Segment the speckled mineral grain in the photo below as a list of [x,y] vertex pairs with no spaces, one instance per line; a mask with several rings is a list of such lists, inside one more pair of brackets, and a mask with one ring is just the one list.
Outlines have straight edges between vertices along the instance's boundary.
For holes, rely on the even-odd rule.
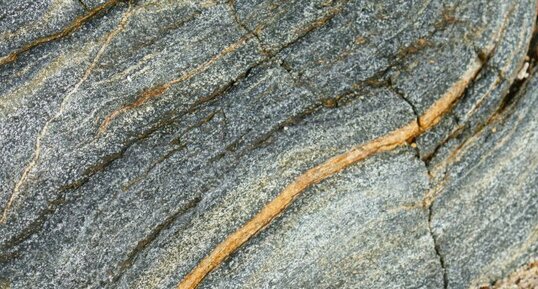
[[308,1],[260,0],[212,1],[114,0],[0,0],[0,289],[62,288],[536,288],[538,247],[538,80],[535,0],[412,1],[316,0]]

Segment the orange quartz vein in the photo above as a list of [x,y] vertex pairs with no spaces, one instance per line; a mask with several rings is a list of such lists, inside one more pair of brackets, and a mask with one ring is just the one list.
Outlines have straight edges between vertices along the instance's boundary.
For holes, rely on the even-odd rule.
[[199,284],[209,273],[220,265],[223,261],[255,235],[266,227],[290,205],[303,192],[308,188],[349,167],[375,154],[388,151],[405,144],[430,129],[437,124],[445,113],[449,111],[461,96],[470,82],[476,77],[483,65],[479,58],[472,60],[464,74],[447,90],[443,96],[421,115],[418,119],[369,142],[356,146],[348,151],[333,157],[301,174],[278,195],[261,209],[255,216],[221,242],[186,275],[178,285],[177,289],[185,289],[196,288]]

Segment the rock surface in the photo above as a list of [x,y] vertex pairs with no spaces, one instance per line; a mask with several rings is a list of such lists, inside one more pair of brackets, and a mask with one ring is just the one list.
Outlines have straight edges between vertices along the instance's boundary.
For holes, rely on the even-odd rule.
[[[276,1],[248,0],[224,1],[127,1],[104,0],[26,1],[0,2],[0,288],[174,288],[212,256],[213,249],[238,232],[268,204],[315,169],[331,163],[333,157],[364,154],[307,183],[277,219],[266,219],[268,226],[250,238],[198,283],[200,288],[464,288],[484,286],[503,279],[538,256],[538,76],[533,35],[536,18],[535,0],[501,1]],[[520,79],[522,69],[529,65],[527,77]]]

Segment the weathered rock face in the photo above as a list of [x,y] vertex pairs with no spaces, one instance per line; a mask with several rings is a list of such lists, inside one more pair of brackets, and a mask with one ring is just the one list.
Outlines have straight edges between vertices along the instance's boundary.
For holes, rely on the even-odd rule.
[[536,1],[260,1],[7,1],[0,4],[0,288],[203,288],[466,288],[494,283],[538,256],[538,71],[534,68],[536,40],[531,43],[536,16]]

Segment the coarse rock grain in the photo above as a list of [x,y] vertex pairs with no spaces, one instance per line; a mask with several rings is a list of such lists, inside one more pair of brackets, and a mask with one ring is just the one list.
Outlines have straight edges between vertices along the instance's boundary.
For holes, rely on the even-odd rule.
[[[336,0],[294,1],[268,0],[202,1],[118,0],[20,1],[0,1],[0,288],[176,288],[224,242],[301,176],[337,157],[361,148],[375,147],[367,155],[307,184],[276,219],[266,220],[268,225],[234,250],[200,281],[199,288],[468,288],[500,281],[538,256],[538,77],[533,36],[537,12],[535,0],[467,1],[456,0],[382,1]],[[407,137],[378,148],[375,144],[393,135]],[[529,67],[526,79],[517,77],[526,62]]]

